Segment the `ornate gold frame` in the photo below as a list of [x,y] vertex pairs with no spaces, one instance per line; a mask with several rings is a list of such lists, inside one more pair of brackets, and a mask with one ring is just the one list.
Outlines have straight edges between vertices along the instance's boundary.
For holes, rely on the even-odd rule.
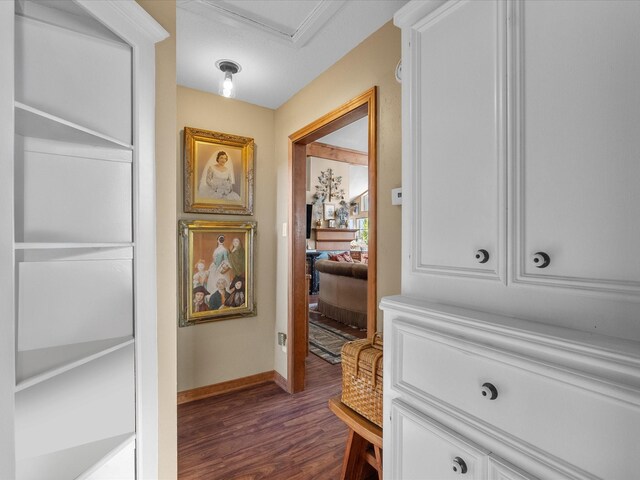
[[[251,138],[188,127],[184,127],[184,211],[192,213],[208,213],[242,215],[253,215],[254,179],[254,140]],[[222,151],[227,154],[230,171],[231,182],[227,179],[214,179],[212,175],[204,179],[205,171],[212,172],[210,166],[216,166],[215,155]],[[212,187],[209,180],[222,182],[219,187]]]
[[[256,222],[219,222],[180,220],[178,224],[179,246],[180,253],[179,258],[179,325],[183,327],[208,322],[257,315],[254,288],[254,239],[257,226]],[[217,299],[223,302],[233,294],[232,285],[238,277],[242,277],[244,301],[241,305],[216,304],[214,299],[209,298],[215,293],[216,282],[221,277],[225,278],[226,284],[230,287],[222,295],[227,298]],[[208,308],[203,311],[195,311],[195,291],[199,286],[203,286],[206,291],[204,298]],[[244,264],[236,272],[237,254],[235,263],[231,258],[232,244],[237,237],[240,242],[241,252],[238,257]],[[196,282],[197,266],[204,259],[204,268],[209,272]],[[226,255],[219,249],[222,235],[222,248],[227,250]],[[225,258],[228,265],[224,267]],[[209,308],[215,305],[217,309]]]

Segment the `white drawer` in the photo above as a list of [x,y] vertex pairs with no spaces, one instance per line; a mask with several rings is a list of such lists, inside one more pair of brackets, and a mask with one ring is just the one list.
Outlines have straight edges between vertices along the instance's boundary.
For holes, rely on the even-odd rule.
[[[589,379],[559,365],[532,360],[504,349],[472,342],[473,333],[456,335],[444,334],[396,318],[391,329],[391,388],[431,402],[462,416],[471,415],[482,424],[507,436],[512,436],[598,477],[628,479],[637,476],[635,465],[627,460],[640,450],[640,413],[638,404],[615,398],[615,387],[610,396],[589,388]],[[497,398],[491,400],[481,395],[484,383],[491,383],[497,389]]]
[[488,459],[488,463],[487,480],[537,480],[537,478],[520,469],[498,457],[490,455]]
[[480,480],[486,478],[487,456],[489,452],[442,425],[404,405],[394,400],[391,407],[392,423],[392,443],[394,451],[391,457],[391,479],[414,480],[436,480],[459,479]]

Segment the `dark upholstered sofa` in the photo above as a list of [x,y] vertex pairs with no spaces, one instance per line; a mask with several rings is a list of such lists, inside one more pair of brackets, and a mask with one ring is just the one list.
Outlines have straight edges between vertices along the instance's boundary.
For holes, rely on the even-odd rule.
[[358,263],[339,262],[330,260],[317,260],[315,265],[320,277],[320,285],[318,301],[318,311],[326,316],[342,323],[362,329],[367,327],[367,274],[368,268],[366,264]]

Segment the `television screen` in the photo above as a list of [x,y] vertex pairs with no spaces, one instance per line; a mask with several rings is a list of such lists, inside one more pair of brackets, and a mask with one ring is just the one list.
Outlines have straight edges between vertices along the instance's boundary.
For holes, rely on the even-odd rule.
[[309,239],[311,238],[312,218],[312,205],[307,203],[306,208],[306,238]]

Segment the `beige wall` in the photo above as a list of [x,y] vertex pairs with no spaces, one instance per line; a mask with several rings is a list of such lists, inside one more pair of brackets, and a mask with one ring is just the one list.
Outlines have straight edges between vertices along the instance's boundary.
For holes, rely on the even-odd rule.
[[[181,173],[175,180],[178,185],[178,218],[186,218],[206,220],[257,220],[255,264],[255,293],[258,315],[254,317],[233,319],[197,325],[178,329],[178,392],[273,370],[274,350],[276,342],[275,327],[275,243],[278,230],[275,225],[276,172],[274,168],[274,114],[273,110],[183,87],[178,87],[177,129],[180,145],[182,145],[182,132],[185,126],[221,132],[254,138],[255,144],[255,216],[210,215],[206,214],[183,214]],[[177,159],[176,168],[182,168],[182,153]],[[175,227],[176,215],[172,219]]]
[[139,4],[148,12],[170,33],[170,37],[156,45],[156,176],[157,198],[157,260],[158,357],[159,454],[159,479],[175,479],[177,475],[176,347],[176,284],[175,280],[176,262],[176,237],[175,232],[176,200],[176,163],[177,147],[175,134],[176,126],[176,0],[138,0]]
[[[400,272],[401,214],[400,207],[391,205],[391,189],[401,185],[401,89],[394,76],[395,69],[401,55],[400,30],[389,22],[312,82],[275,112],[275,154],[278,186],[276,204],[276,228],[281,229],[281,225],[288,221],[290,187],[288,165],[288,136],[372,87],[378,86],[378,263],[378,301],[382,296],[400,293]],[[277,237],[277,277],[276,330],[287,332],[289,250],[287,238]],[[276,348],[275,353],[275,370],[285,377],[287,372],[286,354]],[[378,323],[381,329],[381,315],[378,314]]]

